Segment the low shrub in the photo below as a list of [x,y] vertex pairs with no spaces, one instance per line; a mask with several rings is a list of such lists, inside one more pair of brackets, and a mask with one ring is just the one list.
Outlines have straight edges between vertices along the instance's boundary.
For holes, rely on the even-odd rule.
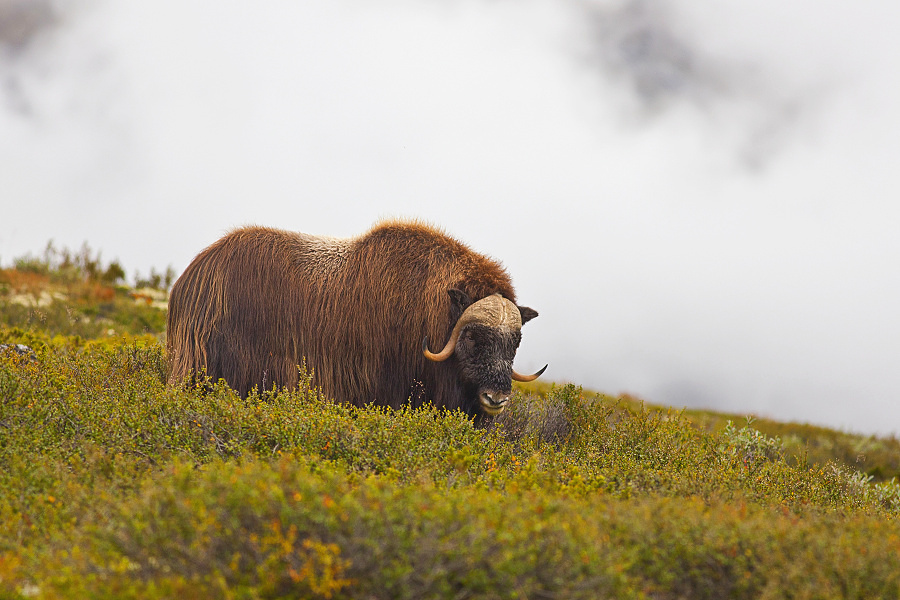
[[555,387],[545,395],[516,392],[506,413],[478,427],[463,414],[426,406],[395,411],[379,407],[354,408],[322,397],[303,370],[299,389],[239,397],[222,382],[194,390],[167,387],[164,348],[152,336],[97,341],[0,329],[0,343],[27,343],[35,355],[0,352],[0,597],[185,598],[494,598],[498,597],[637,598],[887,598],[898,596],[900,487],[833,463],[810,465],[787,459],[782,440],[762,434],[749,423],[709,432],[697,428],[682,412],[651,409],[626,400],[591,395],[574,386]]

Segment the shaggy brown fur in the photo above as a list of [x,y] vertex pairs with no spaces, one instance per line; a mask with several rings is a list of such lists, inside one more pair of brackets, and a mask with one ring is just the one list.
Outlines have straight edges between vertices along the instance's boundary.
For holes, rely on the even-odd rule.
[[167,343],[171,384],[178,384],[204,371],[215,381],[222,377],[243,396],[254,387],[266,389],[297,386],[299,364],[304,360],[314,372],[314,381],[327,396],[359,406],[369,403],[398,407],[412,397],[414,405],[428,399],[440,406],[477,412],[460,385],[455,357],[440,363],[427,361],[421,351],[423,338],[446,341],[456,319],[448,291],[456,287],[475,301],[497,292],[515,303],[515,294],[509,276],[500,264],[431,227],[415,222],[387,221],[356,238],[336,239],[257,227],[236,229],[201,252],[173,286],[169,305]]

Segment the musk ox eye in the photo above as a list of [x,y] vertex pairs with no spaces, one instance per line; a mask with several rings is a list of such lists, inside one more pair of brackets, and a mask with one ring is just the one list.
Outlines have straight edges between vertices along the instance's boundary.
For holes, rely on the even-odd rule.
[[460,337],[460,341],[463,350],[470,353],[473,351],[476,345],[476,342],[474,334],[470,332],[466,332]]

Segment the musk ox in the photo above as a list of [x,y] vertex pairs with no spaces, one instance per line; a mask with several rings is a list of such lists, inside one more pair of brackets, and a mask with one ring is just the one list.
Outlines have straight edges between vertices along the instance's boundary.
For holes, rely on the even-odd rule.
[[[539,314],[530,308],[516,305],[511,279],[500,264],[436,229],[416,222],[386,221],[358,237],[342,239],[250,226],[232,231],[200,253],[175,283],[170,294],[167,328],[169,384],[180,384],[204,372],[214,381],[221,378],[244,397],[251,389],[294,388],[298,382],[298,365],[304,361],[313,373],[313,381],[327,396],[359,406],[372,403],[396,408],[409,401],[416,406],[429,399],[442,408],[461,409],[473,416],[500,413],[509,399],[512,379],[531,382],[545,370],[526,377],[515,372],[512,363],[521,339],[521,326]],[[430,352],[427,340],[447,341],[440,352]]]

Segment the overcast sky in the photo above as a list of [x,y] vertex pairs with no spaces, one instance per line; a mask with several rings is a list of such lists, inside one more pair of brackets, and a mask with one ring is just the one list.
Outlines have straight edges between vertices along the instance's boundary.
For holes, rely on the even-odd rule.
[[565,0],[324,0],[252,2],[83,0],[76,2],[0,0],[0,264],[43,248],[49,239],[75,249],[85,241],[132,272],[171,266],[180,273],[196,253],[234,226],[252,223],[338,236],[358,235],[383,216],[424,218],[508,266],[521,301],[542,314],[526,326],[516,368],[527,373],[549,362],[547,377],[610,393],[630,392],[655,403],[718,409],[812,422],[863,432],[900,433],[900,110],[900,5],[895,2],[676,0],[670,2]]

